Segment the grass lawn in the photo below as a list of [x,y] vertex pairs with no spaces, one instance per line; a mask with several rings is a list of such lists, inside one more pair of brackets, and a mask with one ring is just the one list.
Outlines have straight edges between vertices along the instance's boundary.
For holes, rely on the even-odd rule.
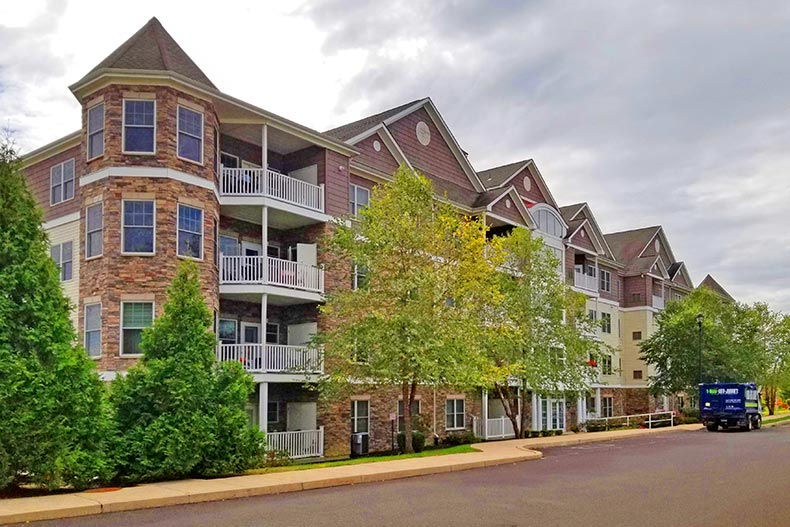
[[463,453],[476,452],[470,445],[466,444],[446,448],[426,450],[419,453],[392,455],[372,456],[317,463],[309,463],[297,464],[286,466],[265,468],[248,471],[247,474],[263,474],[287,471],[312,469],[317,468],[333,467],[387,461],[443,455]]
[[775,423],[790,420],[790,414],[777,418],[773,418],[769,420],[764,420],[765,425],[766,424],[771,423]]

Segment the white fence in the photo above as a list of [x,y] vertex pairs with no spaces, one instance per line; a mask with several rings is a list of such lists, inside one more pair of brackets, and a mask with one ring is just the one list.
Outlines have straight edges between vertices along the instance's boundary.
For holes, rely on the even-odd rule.
[[312,457],[322,457],[324,453],[324,427],[322,426],[315,430],[277,432],[271,432],[266,434],[267,442],[267,449],[271,451],[283,451],[288,452],[289,456],[294,459]]
[[320,212],[324,211],[324,185],[316,185],[270,170],[265,170],[261,168],[228,168],[222,167],[222,173],[220,187],[220,194],[224,196],[265,196],[274,198]]
[[607,431],[610,427],[624,426],[629,427],[633,424],[635,425],[639,424],[651,428],[655,425],[664,425],[668,423],[670,427],[675,425],[674,421],[675,413],[674,411],[659,412],[619,416],[592,418],[587,419],[586,423],[602,424]]
[[324,289],[324,270],[320,267],[304,263],[266,256],[230,256],[222,255],[220,261],[220,284],[267,284],[322,293]]
[[592,291],[598,291],[598,281],[597,277],[574,271],[574,285],[577,287]]
[[501,417],[484,420],[473,416],[473,430],[476,436],[483,439],[498,439],[515,438],[514,426],[508,417]]
[[665,307],[665,300],[662,296],[653,295],[652,298],[652,303],[653,307],[657,308],[662,309]]
[[220,344],[217,349],[217,360],[221,362],[227,361],[240,362],[246,371],[252,372],[271,373],[291,372],[296,373],[323,373],[323,358],[320,349],[303,346],[299,346],[268,344],[251,344]]

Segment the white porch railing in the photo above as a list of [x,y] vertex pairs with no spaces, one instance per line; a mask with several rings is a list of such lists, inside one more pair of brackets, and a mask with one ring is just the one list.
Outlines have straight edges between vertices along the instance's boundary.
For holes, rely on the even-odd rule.
[[657,308],[662,309],[665,307],[665,301],[663,297],[655,295],[653,295],[652,298],[652,303],[653,307]]
[[483,439],[498,439],[515,438],[514,426],[508,417],[504,417],[492,418],[485,420],[481,418],[473,417],[473,431],[476,436]]
[[284,451],[288,453],[291,458],[323,457],[324,453],[324,427],[322,426],[315,430],[277,432],[271,432],[266,434],[267,442],[267,449],[271,451]]
[[266,284],[323,293],[324,289],[324,270],[318,266],[266,256],[230,256],[222,255],[220,261],[220,284]]
[[598,281],[597,277],[591,276],[580,272],[574,271],[574,286],[587,290],[594,291],[598,291]]
[[669,423],[670,426],[674,426],[675,411],[663,411],[650,413],[608,417],[593,417],[587,418],[586,423],[592,423],[603,424],[606,430],[613,426],[624,426],[629,427],[633,424],[642,424],[650,428],[655,425],[659,425],[663,423]]
[[314,374],[323,373],[323,358],[320,350],[312,347],[287,345],[246,343],[248,344],[219,344],[217,351],[217,360],[221,362],[240,362],[246,371],[264,373],[309,373]]
[[268,169],[256,168],[231,168],[221,167],[220,195],[227,196],[266,196],[320,212],[324,211],[324,185],[315,185]]

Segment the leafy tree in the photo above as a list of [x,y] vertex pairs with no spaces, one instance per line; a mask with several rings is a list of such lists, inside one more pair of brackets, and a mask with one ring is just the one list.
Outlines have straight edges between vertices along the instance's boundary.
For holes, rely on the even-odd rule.
[[117,409],[117,426],[122,432],[118,453],[120,477],[129,481],[175,479],[190,476],[214,476],[236,473],[262,464],[264,452],[264,436],[249,425],[244,407],[253,389],[252,380],[238,363],[216,363],[215,358],[216,337],[212,331],[212,316],[201,294],[198,267],[192,262],[183,262],[169,290],[163,314],[143,333],[141,345],[144,354],[139,363],[131,369],[126,377],[117,379],[113,384],[112,399]]
[[0,488],[26,482],[54,489],[65,485],[82,488],[111,477],[112,461],[107,457],[110,419],[104,386],[95,371],[93,363],[76,343],[76,336],[69,317],[70,306],[62,291],[56,266],[48,254],[48,239],[41,226],[42,215],[26,185],[13,145],[6,139],[0,142]]
[[[597,356],[602,345],[590,337],[594,331],[593,323],[586,315],[584,295],[574,292],[567,286],[558,270],[559,261],[541,239],[525,228],[517,228],[498,242],[495,238],[489,251],[489,260],[494,267],[502,260],[505,265],[489,273],[497,282],[496,295],[488,296],[496,302],[477,312],[480,316],[477,326],[487,361],[486,384],[500,399],[517,437],[523,437],[528,428],[526,412],[518,410],[529,406],[528,394],[530,390],[545,393],[580,393],[588,389],[594,373],[588,362]],[[499,257],[494,256],[495,251],[502,251]]]
[[[719,295],[704,288],[699,288],[683,299],[668,303],[665,309],[656,316],[657,331],[641,345],[642,355],[647,362],[655,365],[656,374],[649,379],[651,390],[657,394],[668,394],[681,392],[696,393],[698,382],[736,382],[759,381],[765,366],[765,355],[761,342],[761,317],[755,309],[742,304],[724,301]],[[701,340],[697,319],[698,314],[703,314]]]
[[460,388],[475,386],[479,381],[478,353],[472,333],[468,331],[468,322],[477,306],[478,288],[473,284],[489,270],[484,258],[485,230],[481,221],[462,217],[449,204],[435,199],[431,180],[403,166],[394,174],[394,179],[373,189],[370,206],[361,212],[358,221],[337,222],[327,244],[333,261],[347,271],[351,261],[366,272],[365,284],[356,290],[342,290],[330,295],[321,310],[329,327],[317,337],[317,342],[324,345],[328,374],[319,387],[327,397],[336,396],[361,387],[399,386],[402,394],[406,453],[413,451],[411,410],[418,385],[446,385]]
[[757,379],[762,389],[769,415],[774,415],[777,402],[777,395],[782,388],[790,386],[790,317],[770,310],[767,305],[758,303],[753,306],[752,310],[757,321],[758,333],[758,344],[762,357],[761,374]]

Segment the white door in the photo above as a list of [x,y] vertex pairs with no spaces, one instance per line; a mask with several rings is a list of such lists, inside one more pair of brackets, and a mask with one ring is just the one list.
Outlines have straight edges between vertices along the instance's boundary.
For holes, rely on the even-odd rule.
[[317,248],[316,244],[309,244],[297,243],[297,252],[296,261],[313,266],[317,265]]
[[247,322],[241,322],[241,343],[252,343],[256,344],[261,343],[260,336],[260,331],[261,327],[260,324],[251,323]]
[[286,431],[311,430],[317,429],[317,407],[315,402],[288,402],[286,406]]
[[242,245],[242,255],[247,256],[260,256],[262,253],[262,245],[259,243],[243,241],[241,245]]
[[254,258],[262,255],[262,245],[254,242],[242,241],[241,246],[241,255],[245,257],[252,257],[243,259],[242,272],[244,277],[244,281],[250,283],[259,283],[263,282],[264,275],[263,268],[264,270],[263,261],[259,258]]
[[307,344],[317,332],[317,323],[311,321],[310,323],[294,324],[288,326],[287,331],[287,335],[288,345],[297,346],[302,346]]

